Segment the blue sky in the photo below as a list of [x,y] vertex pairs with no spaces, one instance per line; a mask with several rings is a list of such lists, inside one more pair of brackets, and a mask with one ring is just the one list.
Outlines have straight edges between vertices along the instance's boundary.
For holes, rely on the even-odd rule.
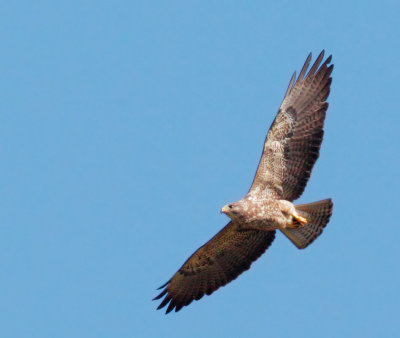
[[[0,220],[0,337],[242,337],[250,335],[277,337],[395,337],[399,330],[400,293],[398,192],[400,187],[398,76],[399,45],[398,2],[245,1],[114,1],[12,1],[0,3],[1,62],[0,67]],[[178,312],[165,316],[151,300],[157,293],[155,289],[171,277],[187,257],[228,222],[219,212],[222,205],[239,199],[246,193],[256,169],[266,132],[276,113],[293,70],[299,70],[310,51],[317,55],[322,48],[333,55],[334,71],[325,135],[320,158],[299,204],[332,197],[335,204],[333,216],[323,235],[305,251],[299,251],[280,234],[266,254],[236,281]]]

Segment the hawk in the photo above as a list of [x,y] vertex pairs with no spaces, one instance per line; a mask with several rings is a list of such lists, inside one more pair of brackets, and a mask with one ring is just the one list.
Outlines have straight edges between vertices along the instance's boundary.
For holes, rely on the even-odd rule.
[[332,213],[333,203],[328,199],[308,204],[294,205],[292,202],[301,196],[310,177],[313,166],[317,159],[324,132],[323,128],[328,104],[326,100],[330,92],[332,65],[330,56],[321,64],[324,57],[323,50],[310,69],[311,52],[296,79],[296,71],[292,77],[279,110],[268,132],[259,164],[251,187],[244,199],[226,205],[220,210],[232,220],[209,241],[193,253],[169,281],[159,288],[164,290],[154,300],[164,297],[158,309],[168,306],[166,312],[178,311],[192,302],[210,294],[235,279],[266,251],[275,238],[277,228],[299,249],[303,249],[310,245],[322,232],[329,220]]

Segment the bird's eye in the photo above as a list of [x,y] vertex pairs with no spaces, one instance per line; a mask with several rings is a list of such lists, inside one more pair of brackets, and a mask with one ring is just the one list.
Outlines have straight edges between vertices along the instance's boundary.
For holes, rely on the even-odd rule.
[[227,206],[231,209],[233,208],[233,205],[231,205]]

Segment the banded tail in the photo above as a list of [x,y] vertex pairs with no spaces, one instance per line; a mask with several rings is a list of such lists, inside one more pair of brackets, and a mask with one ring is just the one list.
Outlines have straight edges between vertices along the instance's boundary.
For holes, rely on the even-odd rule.
[[298,205],[296,206],[296,210],[299,214],[307,219],[308,223],[304,227],[300,227],[295,229],[291,228],[281,229],[281,230],[292,242],[297,248],[302,249],[306,248],[309,245],[322,233],[323,229],[327,224],[332,214],[333,204],[331,199],[324,200],[308,204]]

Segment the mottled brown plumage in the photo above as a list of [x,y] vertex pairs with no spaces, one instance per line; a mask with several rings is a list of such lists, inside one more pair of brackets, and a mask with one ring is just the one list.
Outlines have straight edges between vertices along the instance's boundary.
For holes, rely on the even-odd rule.
[[159,289],[165,288],[155,299],[164,298],[158,308],[162,308],[168,304],[167,313],[173,310],[178,311],[183,307],[200,298],[205,294],[209,295],[220,287],[228,283],[250,267],[251,263],[263,254],[275,238],[275,230],[279,229],[300,249],[305,248],[317,238],[330,219],[333,205],[330,199],[303,205],[295,205],[291,202],[300,197],[310,176],[314,164],[319,155],[319,151],[323,136],[323,127],[328,104],[326,100],[329,95],[333,65],[329,66],[331,55],[322,63],[325,52],[321,52],[311,69],[307,72],[311,59],[309,55],[298,77],[293,74],[279,111],[267,135],[259,165],[249,192],[242,200],[224,206],[221,211],[231,218],[231,222],[191,256],[171,279]]

